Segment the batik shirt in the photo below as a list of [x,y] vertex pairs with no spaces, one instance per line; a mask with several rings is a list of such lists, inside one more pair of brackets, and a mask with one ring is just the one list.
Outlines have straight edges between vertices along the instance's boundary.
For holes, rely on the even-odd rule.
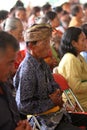
[[49,67],[43,60],[39,61],[36,60],[33,56],[28,53],[27,54],[25,58],[19,67],[16,74],[14,78],[14,85],[16,89],[16,103],[17,101],[18,108],[21,113],[28,114],[36,114],[44,112],[54,107],[55,105],[49,97],[49,94],[53,93],[58,87],[59,89],[58,83],[57,85],[53,78]]

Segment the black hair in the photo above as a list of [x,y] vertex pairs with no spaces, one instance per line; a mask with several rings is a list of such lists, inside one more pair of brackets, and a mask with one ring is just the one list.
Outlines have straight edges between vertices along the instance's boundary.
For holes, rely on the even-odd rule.
[[41,9],[42,9],[43,12],[47,11],[46,12],[51,8],[51,3],[50,5],[48,1],[47,3],[43,5]]
[[62,58],[64,55],[65,54],[68,52],[74,54],[76,57],[78,53],[77,52],[76,48],[72,45],[72,41],[76,41],[77,42],[79,38],[80,33],[81,35],[82,30],[80,28],[74,27],[69,27],[64,33],[61,40],[61,45],[60,43],[59,49],[60,57]]
[[80,5],[73,5],[71,8],[71,12],[72,16],[76,16],[77,14],[78,12],[79,14],[80,9]]
[[62,15],[64,16],[65,15],[69,15],[69,13],[67,11],[63,10]]
[[58,7],[54,7],[56,8],[54,9],[56,13],[59,13],[63,11],[62,6],[56,6]]
[[24,7],[24,3],[20,0],[17,0],[17,1],[14,6],[17,7]]
[[14,51],[18,51],[19,49],[19,44],[15,37],[14,37],[10,34],[4,31],[0,31],[0,50],[4,50],[3,51],[7,49],[7,47],[12,47]]
[[87,23],[86,23],[82,25],[81,28],[84,33],[85,33],[85,34],[87,38]]
[[0,20],[5,20],[8,16],[9,12],[6,10],[0,10]]
[[33,13],[36,17],[36,13],[41,11],[41,8],[38,6],[34,6],[36,7],[33,7],[30,13],[30,17]]
[[49,20],[54,20],[54,19],[57,15],[57,13],[53,11],[48,11],[46,14],[46,18]]
[[11,9],[10,7],[10,13],[12,13],[15,9],[14,5]]
[[87,3],[85,3],[84,2],[83,7],[84,10],[87,9]]

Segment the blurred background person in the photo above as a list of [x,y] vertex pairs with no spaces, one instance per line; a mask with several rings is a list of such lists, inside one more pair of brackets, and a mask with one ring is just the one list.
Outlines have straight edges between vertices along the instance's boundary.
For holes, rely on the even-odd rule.
[[23,25],[24,31],[26,29],[28,25],[26,12],[26,8],[22,7],[16,7],[14,13],[15,17],[20,19]]
[[42,15],[45,15],[48,11],[52,11],[52,5],[48,2],[41,7],[42,13]]
[[69,25],[69,27],[73,26],[77,27],[81,27],[83,23],[82,18],[83,20],[83,10],[81,6],[82,5],[73,5],[71,8],[71,16],[72,14],[71,19]]
[[23,25],[20,19],[13,17],[9,18],[7,18],[4,24],[4,29],[3,27],[4,31],[5,31],[11,34],[12,35],[18,40],[20,49],[17,54],[14,66],[14,73],[15,73],[21,62],[24,58],[26,53],[26,46],[25,42],[21,42],[24,40],[23,35]]
[[28,18],[28,25],[29,27],[35,23],[36,23],[36,19],[37,21],[41,15],[41,7],[39,6],[34,6],[36,7],[32,7],[30,14]]
[[59,19],[59,21],[61,17],[63,12],[62,6],[58,6],[54,8],[55,13],[56,12]]
[[85,51],[84,51],[80,53],[84,58],[86,61],[87,63],[87,28],[87,24],[83,24],[81,27],[82,31],[84,32],[86,36],[85,43],[83,44],[86,44],[86,46]]
[[69,25],[69,23],[71,19],[70,15],[67,11],[63,10],[62,13],[61,17],[60,18],[60,27],[59,25],[56,29],[61,31],[63,34],[68,27]]
[[3,25],[3,24],[6,18],[8,17],[9,13],[7,10],[0,10],[0,28],[2,31]]
[[87,3],[84,3],[83,6],[83,11],[84,15],[83,18],[83,22],[84,24],[87,23]]
[[[45,15],[41,17],[41,19],[37,22],[42,23],[47,23],[51,25],[52,29],[52,37],[56,36],[54,37],[60,37],[61,39],[62,34],[63,33],[55,28],[58,27],[60,24],[59,19],[56,12],[54,11],[48,11]],[[59,60],[55,58],[52,52],[52,51],[51,49],[47,57],[46,56],[44,60],[47,62],[45,63],[48,63],[49,67],[50,65],[50,67],[52,71],[54,67],[58,65],[59,61]]]
[[62,9],[70,14],[71,12],[71,6],[70,2],[65,2],[61,5],[62,7]]

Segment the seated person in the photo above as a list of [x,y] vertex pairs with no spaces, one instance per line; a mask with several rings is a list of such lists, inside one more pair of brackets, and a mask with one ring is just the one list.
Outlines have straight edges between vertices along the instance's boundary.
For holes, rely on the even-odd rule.
[[79,28],[75,27],[71,27],[67,29],[64,34],[61,41],[60,48],[59,46],[60,54],[61,58],[62,58],[58,66],[59,67],[54,68],[53,72],[55,73],[59,73],[64,76],[66,80],[67,80],[69,85],[79,101],[85,112],[86,111],[87,113],[87,93],[86,95],[87,91],[87,64],[83,57],[80,54],[80,52],[85,50],[86,46],[85,41],[86,37],[82,30]]
[[44,58],[47,57],[50,47],[50,43],[49,43],[52,32],[52,29],[50,25],[46,24],[35,24],[26,30],[25,39],[25,40],[27,44],[27,53],[24,60],[22,62],[18,69],[14,78],[14,84],[16,91],[16,100],[18,108],[20,112],[21,113],[26,115],[31,114],[36,115],[36,117],[40,122],[41,126],[42,126],[47,130],[51,129],[52,130],[79,130],[81,129],[71,124],[69,119],[68,116],[69,116],[63,107],[62,94],[61,90],[59,86],[54,80],[49,67],[47,63],[45,61],[44,63]]
[[8,79],[13,70],[13,67],[16,55],[19,48],[17,40],[10,34],[7,33],[3,31],[0,31],[0,107],[1,105],[0,110],[0,130],[32,130],[27,121],[21,121],[19,113],[17,107],[16,103],[11,93],[10,87],[9,87],[7,83],[8,81]]

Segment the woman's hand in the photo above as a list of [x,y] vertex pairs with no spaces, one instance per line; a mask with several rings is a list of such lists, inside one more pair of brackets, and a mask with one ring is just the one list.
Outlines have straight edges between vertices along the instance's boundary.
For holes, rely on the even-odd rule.
[[62,93],[60,89],[58,89],[53,93],[49,95],[49,96],[54,103],[54,104],[59,106],[62,107],[64,102],[63,103],[62,97]]
[[19,124],[18,122],[17,126],[15,130],[32,130],[32,128],[27,121],[28,120],[22,120],[24,121],[19,121]]

